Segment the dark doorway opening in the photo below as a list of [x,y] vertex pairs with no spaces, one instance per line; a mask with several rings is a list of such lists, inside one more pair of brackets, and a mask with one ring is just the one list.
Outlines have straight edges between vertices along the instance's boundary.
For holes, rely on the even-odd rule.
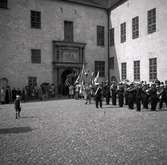
[[[65,96],[67,96],[69,92],[69,86],[70,84],[73,85],[75,81],[76,77],[76,72],[71,68],[66,69],[62,74],[61,77],[61,90],[62,88],[61,92],[62,90],[61,94]],[[68,78],[68,84],[66,81]]]

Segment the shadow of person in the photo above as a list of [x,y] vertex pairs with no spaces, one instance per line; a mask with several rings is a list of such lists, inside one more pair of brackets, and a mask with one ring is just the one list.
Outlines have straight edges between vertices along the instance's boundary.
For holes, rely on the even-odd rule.
[[26,119],[31,118],[38,118],[34,116],[21,116],[20,118]]
[[1,128],[0,130],[0,134],[11,134],[24,133],[31,132],[33,129],[30,127],[14,127],[12,128]]

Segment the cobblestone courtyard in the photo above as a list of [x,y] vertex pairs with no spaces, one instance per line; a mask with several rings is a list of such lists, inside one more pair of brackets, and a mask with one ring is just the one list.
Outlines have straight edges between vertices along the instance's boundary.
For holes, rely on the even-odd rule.
[[122,108],[114,107],[111,105],[104,105],[102,109],[96,109],[94,104],[89,105],[85,105],[83,100],[55,100],[57,101],[52,101],[28,103],[22,104],[22,117],[18,120],[15,119],[14,105],[0,105],[0,165],[81,165],[155,165],[167,165],[167,111],[153,112],[147,111],[137,112],[134,110],[128,110],[127,107]]

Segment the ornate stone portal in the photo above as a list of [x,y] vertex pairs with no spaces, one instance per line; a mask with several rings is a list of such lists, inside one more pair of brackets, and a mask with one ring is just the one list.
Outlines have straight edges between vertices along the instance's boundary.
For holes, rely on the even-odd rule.
[[65,82],[67,75],[72,74],[78,75],[76,74],[79,73],[81,69],[83,64],[85,64],[85,58],[84,54],[85,46],[87,44],[83,43],[73,42],[71,43],[63,41],[53,41],[53,81],[56,86],[56,93],[66,95],[68,90],[66,86],[65,87]]

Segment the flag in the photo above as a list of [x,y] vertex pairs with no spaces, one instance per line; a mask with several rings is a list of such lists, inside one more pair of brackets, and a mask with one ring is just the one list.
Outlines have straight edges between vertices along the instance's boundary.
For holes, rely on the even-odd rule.
[[77,78],[74,84],[79,83],[81,75],[81,73],[80,73]]
[[67,77],[65,81],[65,86],[68,87],[71,85],[69,78]]
[[97,83],[99,78],[99,70],[94,80],[94,83]]
[[84,65],[83,63],[82,69],[75,82],[76,85],[77,82],[82,83],[82,82],[84,78],[85,70]]
[[92,86],[94,83],[94,72],[92,72],[91,75],[90,81],[92,82],[90,82]]

